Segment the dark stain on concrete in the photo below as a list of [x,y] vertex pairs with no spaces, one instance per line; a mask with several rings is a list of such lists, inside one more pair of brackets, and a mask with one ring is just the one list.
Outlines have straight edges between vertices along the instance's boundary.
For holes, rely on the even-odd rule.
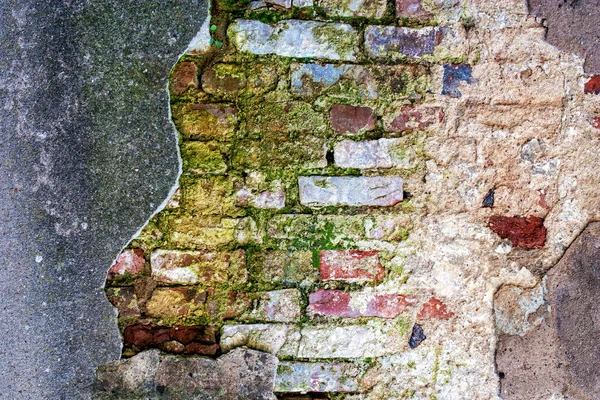
[[600,2],[593,0],[528,0],[528,6],[530,14],[544,19],[547,30],[546,38],[548,42],[556,46],[561,50],[577,54],[585,58],[584,70],[588,73],[600,73],[600,26],[597,19],[600,14]]
[[559,263],[547,273],[547,298],[551,311],[545,314],[542,324],[523,336],[500,335],[498,339],[496,359],[498,373],[503,375],[501,382],[501,395],[504,400],[532,400],[549,398],[553,395],[562,395],[566,398],[580,400],[596,400],[600,391],[600,311],[600,269],[598,261],[600,257],[600,223],[596,222],[590,224],[570,247]]

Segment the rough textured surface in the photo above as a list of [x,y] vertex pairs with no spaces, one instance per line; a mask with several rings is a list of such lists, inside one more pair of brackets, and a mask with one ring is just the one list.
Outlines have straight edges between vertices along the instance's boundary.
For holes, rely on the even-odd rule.
[[[325,365],[350,364],[365,371],[350,395],[332,372],[322,375],[336,391],[320,397],[368,400],[407,399],[497,399],[509,376],[517,394],[536,378],[534,365],[521,375],[495,369],[519,340],[574,336],[572,343],[583,341],[569,329],[595,334],[577,311],[557,332],[548,318],[549,274],[576,237],[598,214],[598,100],[594,78],[583,73],[581,57],[561,52],[544,41],[543,22],[527,14],[525,2],[434,0],[389,2],[381,20],[339,16],[352,4],[351,0],[300,9],[288,1],[243,2],[218,0],[211,20],[212,47],[184,54],[179,62],[197,66],[199,82],[177,95],[181,74],[174,70],[170,84],[173,119],[181,134],[184,165],[179,192],[127,247],[144,251],[145,267],[134,277],[109,281],[111,299],[120,308],[119,329],[144,323],[163,329],[175,326],[222,327],[216,338],[222,352],[231,352],[243,346],[266,352],[289,364],[306,367],[296,374],[283,367],[293,383],[278,396],[300,395],[296,388],[322,388],[321,380],[305,381]],[[217,254],[243,251],[245,261],[237,278],[176,283],[151,276],[151,254],[160,251],[195,252]],[[553,383],[539,386],[548,400],[584,399],[594,384],[586,373],[590,360],[570,349],[562,359],[551,344],[529,347],[552,362],[538,369],[551,375]],[[185,345],[170,337],[160,348],[179,355]],[[577,394],[562,392],[562,375],[581,386]],[[593,354],[596,339],[580,347]],[[555,375],[551,370],[559,358],[564,368]],[[522,351],[512,362],[529,362]],[[135,355],[133,347],[124,349],[124,358]],[[574,309],[571,299],[564,297],[565,308]],[[584,367],[567,371],[566,363]],[[175,268],[185,268],[185,262],[176,262]]]
[[169,116],[167,78],[179,55],[198,31],[207,13],[206,1],[167,2],[77,1],[44,2],[7,0],[0,2],[0,86],[2,101],[0,112],[0,206],[1,214],[0,258],[4,261],[0,276],[1,309],[0,332],[4,339],[0,345],[0,397],[14,399],[89,398],[96,366],[119,357],[120,343],[114,312],[102,290],[108,269],[122,248],[164,199],[175,181],[178,168],[176,138]]
[[177,399],[211,399],[274,400],[272,390],[278,363],[277,358],[269,354],[247,349],[237,349],[214,360],[206,358],[186,358],[163,354],[156,350],[143,352],[129,359],[105,365],[98,371],[98,395],[100,399],[162,398]]
[[[512,294],[513,303],[517,298],[520,306],[497,314],[497,322],[503,333],[500,337],[497,353],[498,371],[502,372],[501,391],[504,399],[540,399],[559,394],[563,398],[594,399],[600,391],[600,379],[597,373],[600,367],[599,360],[600,344],[597,339],[600,334],[598,321],[600,298],[600,277],[597,264],[600,245],[600,223],[591,223],[571,246],[559,263],[548,272],[546,281],[547,293],[538,294],[541,288],[530,290],[535,295]],[[507,303],[508,294],[501,294],[496,301],[499,307]],[[528,318],[523,322],[523,312],[535,313],[535,321]],[[516,331],[515,327],[527,327],[528,331]]]

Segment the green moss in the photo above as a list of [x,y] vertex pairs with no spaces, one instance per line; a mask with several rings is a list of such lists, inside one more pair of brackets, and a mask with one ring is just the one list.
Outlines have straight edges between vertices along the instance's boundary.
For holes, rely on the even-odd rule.
[[216,142],[185,142],[180,145],[182,154],[183,164],[183,171],[188,173],[197,174],[222,174],[228,169],[221,151],[226,152],[227,147],[223,146]]
[[355,35],[350,32],[344,31],[334,24],[328,24],[326,25],[318,26],[313,29],[313,34],[315,39],[318,43],[330,46],[344,59],[350,57],[355,53],[356,47]]
[[405,337],[406,337],[411,329],[411,322],[407,319],[400,317],[396,320],[394,327],[400,336]]

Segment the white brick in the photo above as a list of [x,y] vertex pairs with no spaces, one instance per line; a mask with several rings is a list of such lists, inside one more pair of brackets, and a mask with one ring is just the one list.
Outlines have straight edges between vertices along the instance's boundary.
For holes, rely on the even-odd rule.
[[307,176],[298,178],[301,204],[309,206],[340,206],[344,205],[353,206],[392,206],[403,200],[403,179],[397,176],[387,177],[337,177],[315,176]]
[[404,167],[410,164],[410,158],[399,149],[400,139],[385,139],[357,142],[349,140],[345,140],[337,144],[334,149],[334,157],[336,165],[345,168],[355,168],[366,169],[381,168]]
[[315,21],[287,20],[281,21],[273,25],[266,24],[255,20],[237,19],[228,29],[228,34],[232,42],[238,50],[260,55],[265,54],[274,54],[287,57],[309,58],[352,61],[356,59],[356,47],[358,43],[358,33],[349,24],[319,22]]
[[274,392],[302,393],[311,392],[326,392],[343,393],[356,392],[361,389],[362,378],[367,369],[363,365],[345,362],[336,363],[281,361],[279,364],[274,386]]

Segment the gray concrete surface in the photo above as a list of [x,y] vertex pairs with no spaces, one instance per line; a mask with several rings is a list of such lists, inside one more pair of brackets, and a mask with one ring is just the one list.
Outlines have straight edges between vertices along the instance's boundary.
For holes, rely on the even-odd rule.
[[0,0],[0,399],[69,399],[90,398],[96,366],[120,357],[120,340],[113,311],[102,291],[106,272],[118,252],[165,198],[175,181],[178,167],[175,135],[168,116],[168,100],[165,88],[169,70],[199,29],[207,14],[207,0],[37,0]]

